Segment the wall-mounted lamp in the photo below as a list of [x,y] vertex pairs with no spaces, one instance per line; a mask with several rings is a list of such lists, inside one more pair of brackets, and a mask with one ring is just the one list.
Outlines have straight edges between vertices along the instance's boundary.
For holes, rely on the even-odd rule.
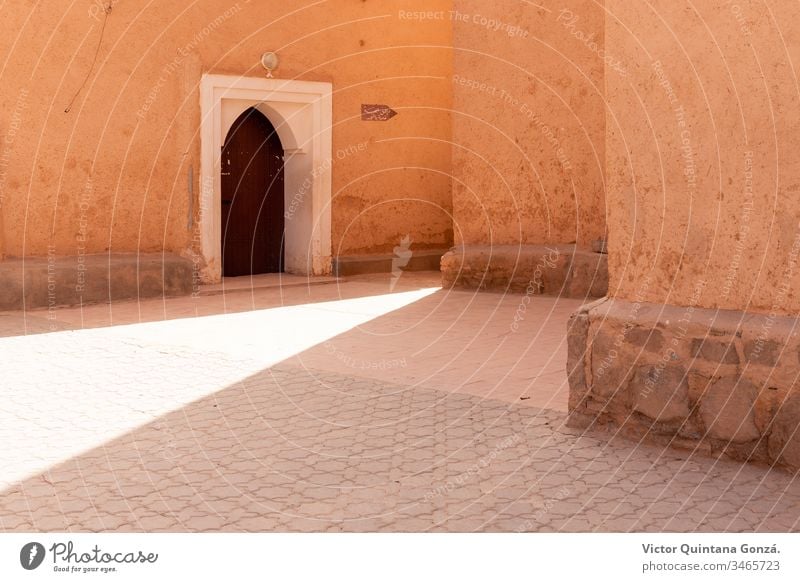
[[272,71],[276,70],[279,64],[279,59],[277,55],[273,52],[264,52],[261,57],[261,64],[263,68],[267,71],[267,78],[273,78]]

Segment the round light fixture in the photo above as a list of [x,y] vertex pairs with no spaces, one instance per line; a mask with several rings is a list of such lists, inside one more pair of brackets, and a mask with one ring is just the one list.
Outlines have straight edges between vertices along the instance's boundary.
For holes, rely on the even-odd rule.
[[272,71],[278,68],[279,60],[277,55],[273,52],[264,52],[261,57],[261,64],[263,68],[267,71],[267,76],[272,78]]

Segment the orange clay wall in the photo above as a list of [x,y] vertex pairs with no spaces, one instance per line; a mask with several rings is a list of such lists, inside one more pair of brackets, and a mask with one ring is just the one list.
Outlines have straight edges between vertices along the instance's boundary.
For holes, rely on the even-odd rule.
[[607,170],[610,248],[610,294],[618,298],[691,306],[795,314],[800,310],[800,126],[800,83],[795,65],[800,57],[800,4],[782,1],[710,0],[704,2],[607,0],[606,44],[629,73],[623,77],[607,66]]
[[453,203],[456,244],[515,244],[574,243],[584,247],[605,235],[605,210],[603,188],[605,161],[604,63],[605,55],[603,3],[585,0],[523,2],[519,0],[455,0],[452,20],[454,27]]
[[[418,20],[401,12],[451,9],[449,0],[409,0],[401,3],[367,0],[292,1],[262,0],[209,0],[145,3],[128,0],[114,0],[93,65],[105,17],[100,0],[56,4],[20,0],[3,6],[3,32],[0,45],[0,257],[103,252],[185,252],[193,242],[187,227],[189,166],[199,172],[199,83],[202,73],[263,76],[258,60],[264,51],[276,51],[282,60],[276,78],[333,82],[334,93],[332,247],[335,255],[390,252],[403,236],[410,235],[416,248],[449,246],[452,242],[450,116],[452,93],[452,26],[445,20]],[[400,113],[387,123],[365,123],[359,119],[361,103],[386,103]]]

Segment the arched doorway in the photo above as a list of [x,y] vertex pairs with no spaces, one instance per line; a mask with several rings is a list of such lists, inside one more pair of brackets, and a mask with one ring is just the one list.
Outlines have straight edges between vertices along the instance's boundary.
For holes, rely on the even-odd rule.
[[203,74],[200,85],[200,171],[197,182],[199,210],[197,214],[201,256],[198,277],[204,283],[219,283],[222,275],[222,221],[221,155],[228,131],[246,108],[255,107],[273,123],[284,148],[285,207],[283,271],[301,275],[328,275],[331,271],[332,128],[333,124],[332,83],[231,75]]
[[225,277],[282,272],[284,264],[284,161],[281,141],[272,124],[260,111],[252,107],[246,110],[236,119],[227,135],[222,148],[221,166],[222,270]]

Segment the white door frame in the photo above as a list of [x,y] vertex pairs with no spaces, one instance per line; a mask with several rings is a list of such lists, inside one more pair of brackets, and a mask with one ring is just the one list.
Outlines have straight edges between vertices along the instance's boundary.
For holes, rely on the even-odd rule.
[[332,156],[332,87],[331,83],[205,74],[201,80],[201,130],[200,213],[201,251],[205,264],[200,276],[204,282],[219,282],[221,278],[221,193],[220,158],[224,140],[234,120],[249,107],[255,107],[268,117],[281,139],[285,155],[285,271],[292,273],[311,275],[325,275],[331,272],[331,178]]

